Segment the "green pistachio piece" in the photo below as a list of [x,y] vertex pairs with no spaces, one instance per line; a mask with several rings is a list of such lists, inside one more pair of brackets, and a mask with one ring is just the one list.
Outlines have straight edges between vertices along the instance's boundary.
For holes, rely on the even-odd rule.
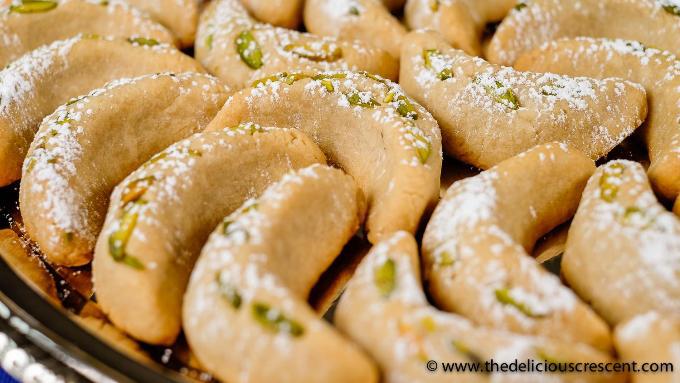
[[335,62],[343,57],[343,53],[340,47],[326,43],[324,43],[318,48],[314,48],[307,44],[287,44],[283,49],[287,52],[289,52],[299,57],[307,59],[316,62]]
[[41,0],[22,0],[21,4],[13,5],[9,8],[10,12],[22,13],[23,14],[40,13],[49,11],[57,7],[58,5],[57,1]]
[[349,9],[349,14],[355,16],[359,16],[360,14],[360,12],[358,8],[359,7],[353,6],[352,5]]
[[439,9],[440,4],[440,0],[430,0],[429,4],[432,12],[437,12]]
[[239,130],[243,131],[252,136],[256,133],[260,133],[265,131],[264,130],[260,125],[253,123],[248,122],[250,123],[242,123],[235,127],[231,128],[233,130]]
[[74,104],[88,97],[86,96],[78,96],[80,97],[71,98],[66,104],[66,106],[69,106]]
[[393,292],[396,287],[396,264],[394,260],[390,258],[388,258],[380,265],[374,270],[374,282],[378,290],[382,296],[387,297]]
[[255,302],[252,306],[252,313],[256,321],[265,328],[276,333],[286,333],[294,337],[299,337],[304,335],[304,327],[298,322],[289,318],[278,310],[272,308],[267,304],[259,302]]
[[160,44],[158,41],[152,38],[138,37],[134,38],[129,38],[127,39],[131,44],[135,44],[143,46],[147,46],[152,47]]
[[546,353],[544,350],[540,349],[536,349],[536,354],[538,358],[551,364],[557,364],[566,363],[568,362],[561,361],[558,359]]
[[332,80],[335,79],[342,79],[346,78],[346,74],[342,73],[338,73],[334,74],[322,74],[316,75],[312,77],[313,80],[318,81],[325,87],[328,92],[333,92],[335,89]]
[[418,115],[413,105],[405,95],[398,95],[393,91],[389,91],[383,102],[388,103],[396,102],[396,108],[398,113],[402,116],[413,120],[417,120]]
[[617,180],[621,178],[623,174],[625,167],[621,164],[613,164],[605,169],[599,181],[600,191],[601,191],[600,196],[603,200],[610,203],[614,201],[618,193],[619,186]]
[[428,332],[432,332],[436,331],[437,325],[435,320],[430,316],[425,316],[421,318],[420,323],[424,329]]
[[204,41],[204,45],[210,50],[212,49],[214,36],[215,35],[211,34],[207,36]]
[[549,81],[547,84],[541,87],[541,93],[546,96],[557,96],[558,94],[558,89],[564,89],[564,86],[562,85],[557,84],[553,81]]
[[261,68],[263,65],[263,54],[260,46],[256,40],[253,34],[250,30],[245,30],[238,34],[235,40],[236,49],[244,63],[250,68],[255,70]]
[[291,86],[295,82],[310,77],[310,75],[300,72],[290,73],[286,72],[282,72],[274,75],[270,76],[257,80],[252,83],[252,87],[257,87],[260,85],[265,85],[269,82],[283,82]]
[[506,288],[496,289],[495,294],[497,301],[504,305],[509,305],[514,307],[525,315],[532,318],[539,318],[544,316],[533,312],[530,307],[524,303],[518,301],[511,296],[510,290]]
[[670,15],[680,16],[680,7],[679,5],[667,4],[668,5],[664,5],[663,8],[667,13],[672,14]]
[[31,172],[34,168],[36,164],[36,159],[33,157],[28,160],[28,165],[27,163],[26,170],[27,174]]
[[416,154],[418,158],[422,164],[426,164],[431,154],[432,148],[431,150],[431,145],[429,141],[426,137],[419,133],[415,133],[414,136],[416,142],[414,143]]
[[[437,60],[444,61],[445,57],[439,50],[435,49],[427,49],[423,51],[423,57],[426,68],[434,70],[439,69],[434,67],[434,61]],[[453,77],[454,77],[452,68],[449,66],[438,70],[436,75],[439,80],[444,81]]]
[[359,106],[366,108],[373,108],[380,105],[380,103],[370,96],[366,100],[365,93],[363,98],[361,93],[355,91],[346,95],[348,101],[350,105]]
[[240,309],[242,302],[242,298],[238,291],[234,286],[227,282],[224,274],[219,273],[217,277],[217,281],[219,289],[221,296],[235,309]]
[[514,7],[515,10],[519,11],[527,7],[527,4],[523,1],[519,1]]
[[74,233],[69,231],[62,233],[62,238],[65,242],[69,243],[73,241],[74,237]]
[[471,361],[475,363],[484,363],[481,357],[470,349],[466,344],[461,341],[456,340],[452,340],[451,343],[452,347],[459,353],[462,354]]
[[447,250],[440,252],[437,256],[435,262],[436,265],[440,267],[449,267],[454,265],[455,261],[455,260],[454,256],[449,253]]
[[[510,109],[515,110],[519,109],[520,103],[517,97],[513,91],[509,88],[504,86],[499,80],[495,80],[493,85],[483,85],[486,92],[493,100],[505,106]],[[481,79],[477,77],[474,81],[477,83],[481,83]],[[504,89],[504,91],[498,92]]]
[[385,79],[381,77],[371,73],[364,71],[359,71],[361,72],[356,72],[370,79],[386,85],[388,84],[388,81]]
[[136,225],[138,218],[138,213],[134,213],[129,211],[125,212],[119,224],[119,228],[109,236],[108,242],[110,255],[117,262],[122,263],[139,270],[143,270],[145,267],[138,259],[127,254],[125,249],[128,241]]

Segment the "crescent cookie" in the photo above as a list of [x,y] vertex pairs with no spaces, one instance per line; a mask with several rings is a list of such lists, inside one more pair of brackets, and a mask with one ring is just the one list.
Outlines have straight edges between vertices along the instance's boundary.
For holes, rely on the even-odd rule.
[[427,29],[439,32],[449,44],[474,56],[481,56],[481,44],[482,36],[487,24],[500,21],[517,5],[518,0],[408,0],[405,10],[405,22],[411,30],[422,29]]
[[[680,320],[676,317],[665,317],[656,312],[649,312],[632,318],[618,325],[615,330],[615,343],[618,354],[623,361],[635,361],[640,365],[644,363],[671,363],[676,367],[680,362]],[[632,374],[632,383],[657,383],[674,382],[677,377],[678,371],[667,373],[658,372]]]
[[558,40],[544,45],[540,48],[522,55],[515,64],[516,69],[523,70],[557,73],[569,75],[580,75],[597,78],[617,77],[626,79],[643,85],[649,97],[649,117],[642,132],[646,141],[651,162],[649,177],[656,190],[668,199],[675,200],[680,193],[680,62],[677,57],[669,52],[646,47],[635,41],[582,38]]
[[356,40],[365,42],[369,45],[383,49],[395,58],[399,58],[401,47],[401,41],[407,32],[403,25],[391,14],[381,0],[306,0],[305,5],[304,19],[306,28],[312,33],[325,36],[331,36],[347,40]]
[[179,46],[183,48],[191,47],[194,43],[195,36],[198,22],[200,1],[194,0],[125,0],[131,5],[149,14],[151,18],[159,22],[171,31],[176,38]]
[[576,209],[585,183],[595,169],[593,162],[582,154],[561,144],[554,143],[539,146],[503,162],[479,175],[456,182],[449,189],[435,210],[426,228],[422,243],[425,276],[432,298],[442,309],[459,313],[480,325],[522,333],[550,337],[569,342],[582,342],[603,350],[610,349],[610,334],[606,323],[599,317],[555,276],[541,266],[528,255],[539,238],[571,217]]
[[[320,318],[307,302],[308,295],[323,272],[327,269],[359,227],[363,216],[363,198],[353,179],[340,170],[321,165],[313,165],[285,176],[266,190],[259,199],[247,201],[239,210],[224,219],[209,238],[194,269],[184,301],[184,328],[188,342],[203,366],[221,380],[228,382],[278,382],[282,383],[323,382],[331,383],[378,382],[376,366],[361,351]],[[228,345],[234,352],[225,352],[224,345]]]
[[301,22],[304,4],[304,0],[240,0],[243,5],[254,18],[264,23],[270,24],[281,27],[291,29],[297,29]]
[[20,206],[25,227],[32,240],[38,243],[42,252],[52,264],[73,266],[89,263],[96,240],[104,220],[111,192],[116,185],[156,153],[175,142],[201,130],[212,120],[226,100],[229,92],[218,80],[208,75],[189,72],[181,74],[163,73],[115,81],[82,97],[71,100],[43,120],[25,159],[20,192]]
[[445,151],[457,158],[483,170],[536,145],[556,141],[563,142],[594,159],[604,156],[634,131],[645,119],[647,111],[646,93],[640,85],[617,79],[598,80],[586,78],[524,72],[494,65],[450,47],[437,34],[430,32],[413,32],[405,39],[401,69],[400,82],[406,92],[428,109],[441,125]]
[[[550,361],[557,363],[578,362],[608,362],[613,360],[609,355],[583,344],[563,342],[542,337],[533,337],[474,326],[467,320],[455,314],[442,312],[429,305],[421,286],[417,244],[412,235],[404,232],[398,232],[376,245],[362,261],[354,275],[348,284],[335,312],[335,323],[340,329],[366,349],[375,359],[383,370],[383,383],[488,382],[607,382],[622,381],[619,376],[603,374],[574,374],[554,375],[522,373],[504,374],[485,370],[484,362],[491,360],[497,363],[509,363],[531,359],[537,362]],[[433,363],[437,366],[441,363],[479,363],[483,373],[444,371],[429,372],[425,367]]]
[[170,32],[124,1],[116,0],[17,0],[5,8],[0,8],[0,68],[32,50],[57,40],[68,39],[80,33],[106,36],[110,35],[125,37],[129,36],[151,38],[160,42],[171,43],[175,40]]
[[170,46],[146,39],[119,39],[79,36],[66,40],[58,41],[33,51],[14,62],[0,72],[0,187],[20,179],[22,163],[42,119],[71,98],[82,95],[115,79],[160,72],[204,71],[196,61]]
[[323,72],[319,73],[284,73],[257,81],[253,87],[241,91],[231,96],[207,130],[234,125],[247,121],[268,125],[300,129],[314,139],[329,160],[354,177],[368,201],[367,231],[369,240],[374,243],[382,236],[398,230],[415,232],[425,211],[438,200],[442,158],[438,125],[425,109],[407,97],[397,84],[369,74],[348,72]]
[[308,137],[296,130],[260,127],[252,123],[235,128],[196,134],[169,147],[130,175],[115,188],[103,228],[96,244],[93,266],[93,273],[98,302],[114,324],[135,338],[151,344],[172,344],[180,331],[182,298],[194,263],[210,233],[223,217],[237,209],[246,199],[256,196],[272,183],[292,169],[326,162],[323,154]]
[[668,51],[680,55],[680,8],[675,0],[584,0],[574,1],[552,0],[532,0],[524,2],[506,17],[497,29],[485,53],[488,60],[494,64],[512,65],[521,54],[539,47],[544,43],[564,37],[573,37],[582,36],[608,38],[618,38],[639,41],[645,45]]
[[284,71],[327,70],[364,70],[394,79],[398,76],[398,62],[386,52],[357,43],[340,41],[330,38],[324,38],[310,34],[279,28],[256,22],[248,13],[238,0],[215,0],[208,5],[201,16],[197,35],[196,50],[196,58],[210,71],[234,89],[241,89],[250,85],[254,80]]
[[577,293],[592,304],[593,308],[611,323],[615,324],[653,309],[667,315],[680,313],[680,218],[665,209],[655,198],[641,164],[629,161],[621,160],[610,162],[600,167],[589,181],[570,229],[562,264],[562,274]]

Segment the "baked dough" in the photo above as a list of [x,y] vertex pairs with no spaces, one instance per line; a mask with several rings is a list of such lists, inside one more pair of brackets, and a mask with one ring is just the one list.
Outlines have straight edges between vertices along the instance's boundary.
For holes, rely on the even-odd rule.
[[150,40],[106,38],[82,35],[66,40],[61,40],[35,50],[12,63],[0,72],[0,186],[5,186],[20,178],[22,163],[42,119],[71,98],[82,95],[115,79],[159,72],[204,71],[197,62],[172,47]]
[[421,286],[417,244],[412,235],[404,232],[398,232],[376,245],[363,260],[341,298],[335,314],[336,325],[367,350],[375,359],[383,370],[383,383],[478,382],[542,382],[551,381],[570,382],[621,381],[616,376],[601,374],[579,374],[555,375],[519,373],[503,374],[445,373],[439,365],[439,371],[429,373],[425,366],[428,361],[456,363],[483,362],[493,359],[497,363],[533,360],[540,363],[546,360],[562,363],[571,362],[610,362],[613,358],[586,345],[558,341],[542,337],[532,337],[473,326],[468,320],[455,314],[441,312],[429,305]]
[[440,134],[437,124],[426,110],[406,96],[398,85],[373,75],[349,72],[279,74],[257,82],[255,86],[238,92],[229,99],[207,130],[235,125],[247,121],[268,125],[300,129],[314,139],[328,157],[329,161],[339,166],[354,178],[367,197],[368,207],[367,231],[369,240],[374,243],[382,236],[398,230],[415,231],[424,212],[437,202],[442,161]]
[[564,37],[573,37],[582,36],[608,38],[618,38],[639,41],[648,46],[670,51],[680,56],[680,8],[673,4],[674,0],[584,0],[574,1],[552,0],[532,0],[526,2],[517,10],[510,13],[499,26],[486,51],[486,58],[494,64],[512,65],[521,54],[539,47],[544,43]]
[[651,162],[649,177],[656,190],[668,199],[675,200],[680,193],[680,62],[677,57],[668,52],[646,47],[634,41],[584,38],[558,40],[544,45],[540,48],[520,56],[514,66],[520,70],[556,73],[570,75],[580,75],[597,78],[620,77],[641,84],[645,87],[649,98],[649,116],[642,132],[646,142]]
[[175,40],[170,32],[136,9],[131,7],[125,2],[118,0],[99,1],[95,0],[44,0],[40,1],[18,0],[15,5],[11,5],[6,8],[0,8],[0,68],[32,50],[57,40],[68,39],[80,33],[106,36],[137,37],[151,38],[160,42],[171,43]]
[[210,233],[225,216],[235,210],[248,198],[256,196],[290,170],[326,161],[323,154],[308,137],[296,130],[260,127],[251,123],[236,128],[196,134],[171,146],[153,158],[119,184],[113,192],[105,223],[96,245],[93,267],[98,302],[114,324],[135,338],[153,344],[171,345],[180,331],[182,298],[194,263]]
[[306,28],[312,33],[325,36],[331,36],[346,40],[356,40],[365,42],[369,45],[383,49],[395,58],[399,58],[401,47],[401,41],[407,32],[404,26],[392,15],[381,0],[306,0],[305,4],[304,19]]
[[[322,382],[335,383],[378,382],[378,374],[373,362],[320,318],[306,301],[310,291],[321,275],[330,265],[361,224],[363,217],[363,198],[353,179],[340,170],[321,165],[313,165],[285,176],[277,183],[271,186],[256,200],[251,200],[217,226],[204,247],[192,275],[184,301],[184,330],[190,345],[204,367],[224,382],[279,382],[283,383]],[[224,352],[224,345],[228,345],[233,352]]]
[[411,32],[404,41],[400,80],[403,89],[429,110],[441,125],[445,150],[455,157],[479,168],[485,169],[537,145],[554,141],[564,142],[595,160],[605,155],[638,127],[645,119],[647,110],[646,93],[640,85],[617,79],[598,80],[580,77],[576,78],[551,74],[537,74],[517,71],[511,68],[496,66],[452,48],[433,32]]
[[193,45],[198,22],[200,0],[124,0],[131,5],[149,14],[154,19],[169,29],[176,38],[179,46],[183,48],[189,47]]
[[[639,366],[643,363],[672,363],[676,367],[680,362],[680,319],[671,317],[665,317],[656,312],[649,312],[633,318],[617,326],[615,330],[615,343],[618,354],[623,361],[635,361]],[[677,379],[677,370],[673,373],[647,373],[631,374],[631,382],[636,383],[671,383]]]
[[304,4],[304,0],[241,0],[241,2],[252,16],[261,22],[277,26],[292,29],[297,29],[302,20],[302,15]]
[[439,32],[450,45],[463,50],[468,54],[475,56],[481,56],[481,42],[484,30],[488,23],[500,21],[518,4],[518,0],[409,0],[405,9],[405,20],[410,29],[427,29]]
[[592,307],[611,323],[615,324],[639,314],[654,310],[666,315],[680,312],[680,219],[659,204],[650,186],[642,166],[635,162],[620,160],[610,162],[600,167],[590,180],[584,192],[582,201],[570,228],[566,249],[562,262],[562,272],[574,291],[591,303]]
[[257,22],[252,18],[238,0],[215,0],[210,3],[202,13],[197,34],[196,57],[206,68],[234,89],[249,87],[255,80],[282,72],[332,70],[348,69],[353,70],[363,70],[396,80],[398,73],[398,62],[386,52],[360,43],[339,41],[331,38],[324,38],[310,34],[279,28]]
[[603,350],[610,349],[610,334],[606,323],[599,317],[555,276],[546,270],[528,255],[539,238],[571,217],[577,208],[583,187],[595,168],[593,162],[584,155],[561,144],[553,143],[539,146],[503,162],[479,175],[454,183],[436,208],[425,231],[422,243],[425,276],[433,301],[444,309],[462,314],[479,325],[522,333],[550,337],[569,342],[582,342]]
[[137,78],[117,80],[85,96],[74,99],[44,119],[28,152],[23,171],[20,193],[20,205],[27,232],[51,263],[70,266],[87,264],[91,260],[96,240],[104,220],[111,192],[118,183],[152,156],[175,142],[201,130],[212,120],[226,100],[229,92],[218,80],[208,75],[189,72],[180,74],[167,73],[142,76]]

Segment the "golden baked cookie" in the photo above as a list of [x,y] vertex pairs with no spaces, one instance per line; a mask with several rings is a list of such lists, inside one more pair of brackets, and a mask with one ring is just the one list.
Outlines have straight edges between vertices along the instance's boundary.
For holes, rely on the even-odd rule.
[[498,28],[486,50],[486,59],[495,64],[512,65],[521,54],[539,47],[544,43],[564,37],[575,37],[582,36],[608,38],[618,38],[639,41],[645,45],[680,55],[680,7],[675,0],[581,0],[575,1],[553,0],[532,0],[523,2],[505,18]]
[[422,242],[424,273],[432,298],[443,309],[460,313],[479,325],[527,334],[546,336],[568,342],[582,342],[603,350],[610,349],[610,335],[608,325],[601,319],[569,289],[528,255],[538,239],[573,215],[576,209],[586,182],[595,169],[593,162],[581,153],[557,143],[538,146],[503,162],[479,175],[454,183],[436,208],[427,226]]
[[[260,198],[248,201],[238,210],[223,221],[210,236],[193,271],[184,301],[183,327],[190,345],[207,370],[226,382],[335,383],[378,382],[378,374],[373,362],[358,348],[320,318],[307,302],[308,295],[320,276],[331,264],[360,225],[363,218],[363,198],[353,179],[340,170],[321,165],[313,165],[286,175],[267,189]],[[228,345],[239,352],[224,352],[224,345]]]
[[[466,319],[455,314],[441,312],[429,305],[421,286],[417,244],[411,234],[398,232],[376,245],[362,261],[340,300],[335,315],[336,325],[367,350],[381,366],[384,383],[485,382],[612,382],[621,381],[623,377],[610,374],[566,374],[562,375],[519,373],[506,374],[498,373],[444,372],[440,363],[483,363],[492,359],[497,363],[532,360],[536,362],[550,361],[562,363],[571,362],[612,362],[611,356],[583,344],[564,342],[542,337],[532,337],[486,328],[476,327]],[[439,370],[431,373],[425,368],[432,363],[436,362]]]
[[[649,312],[633,318],[617,326],[615,330],[615,343],[618,354],[623,361],[633,361],[640,365],[644,363],[672,363],[676,367],[680,362],[680,318],[663,316],[656,312]],[[632,374],[632,383],[672,383],[677,380],[678,374],[677,370],[670,373],[644,373]]]
[[180,47],[189,47],[193,45],[198,23],[200,0],[124,0],[129,4],[149,14],[151,18],[159,22],[171,31],[176,38],[177,42]]
[[262,22],[276,26],[292,29],[297,29],[302,20],[302,16],[304,4],[304,0],[240,0],[243,5],[253,17]]
[[96,0],[16,0],[5,8],[0,8],[0,68],[30,51],[57,40],[68,39],[80,33],[108,36],[130,37],[128,36],[151,38],[159,42],[172,43],[175,39],[168,30],[125,2],[118,0],[97,1]]
[[153,344],[172,344],[180,331],[182,298],[194,263],[210,233],[226,215],[237,209],[246,199],[257,196],[269,185],[292,169],[325,162],[325,158],[313,141],[297,130],[274,128],[262,128],[253,124],[245,124],[238,127],[196,134],[171,146],[154,157],[118,185],[111,196],[111,202],[104,225],[96,245],[93,266],[95,286],[98,302],[114,324],[135,338]]
[[627,137],[644,121],[647,112],[646,93],[640,85],[617,79],[598,80],[587,78],[522,72],[506,67],[496,66],[452,48],[433,32],[411,32],[404,41],[401,69],[400,82],[406,92],[427,108],[440,123],[445,151],[457,158],[483,170],[536,145],[556,141],[563,142],[594,159],[604,156]]
[[401,41],[407,32],[405,28],[389,11],[381,0],[306,0],[305,5],[304,19],[306,28],[312,33],[325,36],[331,36],[346,40],[355,40],[362,41],[372,46],[383,49],[395,58],[399,58],[401,47]]
[[592,307],[611,323],[615,324],[653,309],[664,315],[680,314],[680,219],[665,209],[657,200],[651,189],[644,170],[638,163],[619,159],[601,166],[589,181],[575,217],[570,228],[566,249],[562,262],[562,272],[574,291],[591,303]]
[[71,266],[89,263],[95,243],[105,217],[111,192],[117,184],[155,154],[177,141],[203,129],[221,108],[230,92],[212,76],[190,72],[180,74],[164,73],[114,81],[103,88],[69,101],[43,120],[25,159],[20,192],[20,205],[26,229],[32,240],[38,243],[42,252],[51,263]]
[[398,62],[386,52],[355,42],[342,41],[275,27],[255,21],[238,0],[215,0],[208,5],[201,16],[197,35],[196,50],[196,58],[210,71],[234,89],[249,87],[255,80],[282,72],[333,70],[363,70],[396,80],[398,73]]
[[160,72],[204,71],[197,62],[174,48],[152,40],[137,38],[126,39],[85,36],[81,35],[67,40],[58,41],[33,51],[14,62],[0,72],[0,138],[0,187],[20,179],[22,163],[42,119],[61,105],[76,97],[116,79]]
[[649,115],[642,132],[646,142],[651,162],[649,176],[655,189],[665,197],[674,201],[680,193],[680,62],[677,57],[669,52],[646,47],[635,41],[586,38],[556,40],[519,57],[514,67],[523,70],[585,76],[597,78],[619,77],[641,84],[645,87],[649,100]]
[[425,109],[407,97],[396,83],[368,74],[349,72],[324,72],[320,73],[284,73],[257,81],[253,87],[241,91],[231,96],[207,130],[236,125],[249,120],[259,124],[300,129],[314,139],[331,162],[344,170],[353,177],[368,199],[368,216],[366,225],[369,241],[374,242],[396,230],[416,231],[423,213],[437,201],[442,163],[440,134],[436,122]]
[[456,48],[461,49],[470,55],[481,56],[481,42],[483,33],[487,24],[502,20],[512,8],[518,6],[518,0],[409,0],[405,8],[405,21],[411,30],[426,29],[439,32],[447,42]]

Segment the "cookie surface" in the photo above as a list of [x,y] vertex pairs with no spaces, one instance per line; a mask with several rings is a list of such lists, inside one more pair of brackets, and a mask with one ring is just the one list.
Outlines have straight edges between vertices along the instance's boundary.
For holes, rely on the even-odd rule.
[[292,169],[325,162],[324,156],[310,139],[296,130],[269,128],[249,124],[232,129],[196,134],[171,146],[154,157],[120,183],[111,196],[111,203],[104,226],[97,242],[93,264],[94,278],[98,301],[113,323],[137,339],[153,344],[172,344],[180,331],[182,298],[194,263],[210,233],[224,216],[235,210],[247,199],[256,196],[272,183]]
[[46,258],[53,264],[73,266],[87,264],[91,259],[96,239],[105,217],[111,192],[116,185],[155,154],[177,141],[203,129],[221,108],[230,92],[212,76],[190,72],[179,74],[164,73],[114,81],[103,88],[72,100],[44,119],[28,152],[24,168],[20,192],[20,204],[25,227],[32,240],[37,242]]
[[[376,367],[357,347],[348,341],[314,312],[306,301],[310,291],[321,275],[330,265],[360,225],[363,217],[363,198],[354,181],[340,170],[320,165],[313,165],[288,174],[265,191],[260,198],[250,200],[215,229],[202,251],[191,278],[184,302],[184,329],[191,346],[204,366],[222,380],[232,382],[378,382]],[[228,344],[239,352],[224,353],[224,344]]]
[[563,142],[595,159],[602,157],[624,140],[644,121],[647,111],[646,93],[640,85],[616,79],[596,80],[588,78],[522,72],[506,67],[497,66],[452,48],[433,32],[413,32],[406,37],[403,49],[400,82],[404,89],[431,112],[441,125],[444,148],[448,153],[469,164],[485,169],[537,145],[555,141]]

